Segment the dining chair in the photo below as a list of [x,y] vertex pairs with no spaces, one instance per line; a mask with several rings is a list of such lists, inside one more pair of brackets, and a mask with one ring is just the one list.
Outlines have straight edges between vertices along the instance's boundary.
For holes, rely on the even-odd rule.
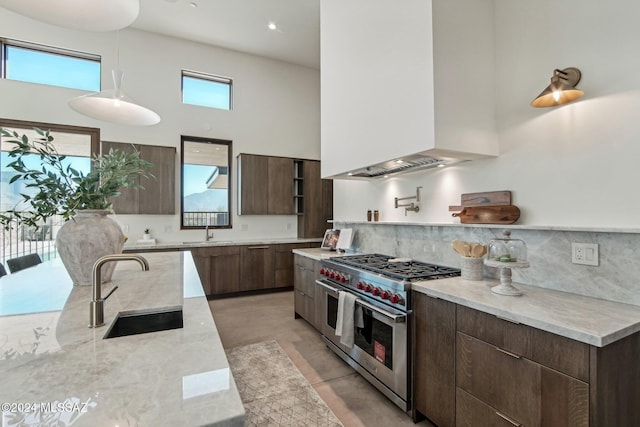
[[0,262],[0,277],[1,277],[7,274],[6,270],[2,264]]
[[10,272],[14,273],[23,269],[31,267],[43,262],[38,254],[34,253],[35,254],[31,254],[7,260],[7,266]]

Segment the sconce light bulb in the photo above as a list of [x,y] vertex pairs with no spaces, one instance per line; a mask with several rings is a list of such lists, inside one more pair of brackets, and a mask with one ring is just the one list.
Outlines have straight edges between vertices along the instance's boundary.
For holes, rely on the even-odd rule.
[[554,91],[553,93],[553,97],[556,102],[558,102],[560,98],[560,91]]

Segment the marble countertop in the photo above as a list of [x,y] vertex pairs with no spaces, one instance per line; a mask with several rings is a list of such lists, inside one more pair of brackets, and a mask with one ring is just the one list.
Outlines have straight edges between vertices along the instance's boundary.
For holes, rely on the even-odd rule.
[[128,252],[150,250],[188,250],[194,248],[218,246],[253,245],[284,244],[307,243],[314,242],[318,242],[318,247],[322,241],[322,238],[253,238],[251,239],[217,240],[203,241],[162,242],[157,242],[153,244],[148,244],[133,242],[125,244],[123,251]]
[[523,291],[523,295],[518,297],[498,295],[491,292],[491,288],[500,282],[496,280],[471,281],[457,277],[438,280],[413,282],[412,289],[430,296],[439,298],[501,317],[505,319],[537,328],[599,347],[603,347],[640,330],[640,307],[526,285],[514,283],[517,288]]
[[339,253],[335,251],[328,250],[324,250],[319,248],[303,248],[301,249],[293,249],[293,253],[311,258],[317,261],[320,261],[324,259],[328,259],[332,257],[343,256],[346,254],[344,253]]
[[[61,425],[86,426],[192,426],[201,425],[244,426],[245,412],[190,252],[144,253],[150,264],[150,271],[144,273],[136,262],[118,262],[111,284],[103,284],[103,296],[113,284],[119,286],[105,304],[105,326],[94,329],[88,328],[91,287],[73,287],[61,261],[56,259],[0,278],[0,400],[3,404],[3,426]],[[102,339],[119,311],[173,306],[183,306],[184,328],[108,339]]]

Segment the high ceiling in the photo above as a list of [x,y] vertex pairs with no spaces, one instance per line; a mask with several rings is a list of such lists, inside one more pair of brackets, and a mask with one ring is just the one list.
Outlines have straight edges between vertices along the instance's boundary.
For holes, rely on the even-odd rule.
[[[320,53],[319,0],[140,0],[140,13],[132,27],[143,30],[255,54],[297,64],[319,69]],[[277,29],[273,30],[269,29],[269,23],[275,23]]]

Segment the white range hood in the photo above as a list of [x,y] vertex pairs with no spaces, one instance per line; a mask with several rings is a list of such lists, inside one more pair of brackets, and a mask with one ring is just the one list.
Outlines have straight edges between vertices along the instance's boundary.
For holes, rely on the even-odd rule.
[[426,170],[458,162],[497,156],[499,152],[494,108],[495,102],[494,27],[493,0],[405,0],[401,9],[395,1],[386,0],[372,3],[367,0],[322,0],[321,5],[321,173],[324,178],[374,178],[391,174]]

